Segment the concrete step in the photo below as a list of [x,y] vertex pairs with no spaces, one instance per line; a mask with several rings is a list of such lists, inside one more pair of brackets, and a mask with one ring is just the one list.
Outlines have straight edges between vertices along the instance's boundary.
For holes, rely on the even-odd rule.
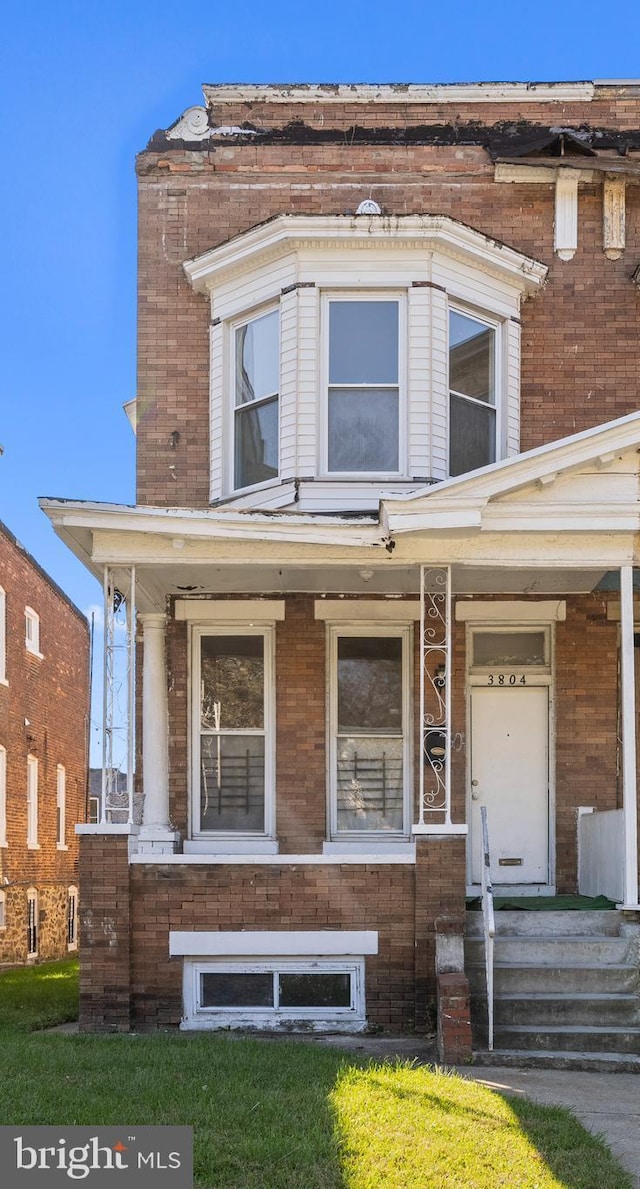
[[[621,914],[616,911],[553,911],[549,912],[533,911],[505,911],[499,910],[495,914],[497,936],[513,935],[522,936],[532,935],[537,936],[571,935],[591,937],[595,934],[603,936],[617,936],[622,922]],[[483,917],[481,911],[467,911],[465,921],[465,932],[467,937],[481,937],[483,933]]]
[[518,1049],[496,1048],[490,1052],[484,1048],[474,1050],[474,1064],[483,1067],[516,1067],[522,1069],[530,1068],[563,1069],[580,1071],[640,1074],[640,1055],[622,1054],[618,1052],[574,1052],[559,1050],[533,1050],[523,1051]]
[[494,998],[494,1016],[496,1025],[530,1026],[546,1030],[560,1025],[621,1027],[640,1028],[640,1002],[634,994],[550,994],[531,993],[527,996],[498,994]]
[[[524,965],[577,966],[624,965],[631,945],[630,939],[612,936],[587,937],[570,934],[553,936],[541,935],[520,936],[516,935],[496,936],[494,948],[494,961],[511,965]],[[470,938],[465,943],[465,963],[480,965],[484,960],[484,941],[480,938]]]
[[[499,1024],[494,1029],[494,1042],[497,1049],[565,1052],[633,1054],[640,1057],[640,1028],[574,1025],[556,1025],[551,1028],[542,1028],[531,1025],[511,1025]],[[482,1041],[482,1033],[479,1029],[478,1041]]]
[[[640,972],[637,967],[627,964],[553,966],[541,966],[536,963],[522,963],[515,965],[497,961],[494,965],[494,993],[514,994],[519,993],[585,992],[596,993],[640,993]],[[472,993],[481,995],[485,993],[485,967],[483,963],[468,963],[466,970]]]

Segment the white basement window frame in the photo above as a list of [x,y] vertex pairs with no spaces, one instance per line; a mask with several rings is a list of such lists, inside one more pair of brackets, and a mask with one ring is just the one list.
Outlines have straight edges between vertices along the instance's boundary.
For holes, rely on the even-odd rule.
[[[358,1032],[366,1026],[364,957],[335,958],[323,957],[299,959],[274,956],[270,958],[216,959],[185,959],[183,973],[184,1016],[181,1029],[251,1028],[269,1030],[276,1028],[287,1030]],[[320,980],[325,980],[337,975],[342,985],[342,994],[334,996],[340,1003],[304,1005],[304,996],[301,992],[305,980]],[[217,993],[209,994],[211,999],[229,1000],[218,1004],[207,1003],[207,975],[217,978]],[[250,1003],[249,984],[255,975],[255,1003]],[[239,1000],[234,1007],[232,1000],[235,982]],[[227,994],[219,976],[228,976]],[[308,998],[323,998],[321,993]],[[299,1002],[294,1005],[290,1002],[297,997]],[[323,990],[315,981],[318,992]],[[244,981],[244,996],[241,989]]]
[[36,887],[30,887],[27,891],[27,960],[34,960],[38,954],[39,932],[39,920],[38,893]]
[[68,951],[75,951],[78,947],[78,889],[74,884],[68,887],[67,896],[67,947]]
[[25,646],[27,651],[42,660],[42,654],[40,650],[40,618],[37,612],[29,606],[25,606]]
[[0,930],[5,930],[7,925],[6,916],[6,893],[4,889],[0,889]]
[[[411,841],[410,829],[413,781],[411,715],[413,632],[411,624],[355,624],[348,622],[328,625],[328,732],[329,738],[328,831],[330,843],[364,844],[371,849]],[[399,640],[401,661],[401,699],[400,730],[365,729],[363,724],[358,730],[345,730],[339,720],[339,653],[341,640]],[[401,820],[397,825],[386,824],[385,787],[378,790],[382,798],[380,825],[376,828],[366,828],[367,807],[357,808],[363,796],[354,762],[357,750],[353,747],[354,759],[353,787],[355,799],[352,819],[354,823],[362,814],[362,826],[340,824],[340,783],[344,792],[344,777],[339,780],[340,739],[345,740],[343,749],[348,751],[350,738],[371,740],[388,738],[392,751],[397,752],[394,742],[400,740],[400,755],[402,767]],[[387,775],[393,782],[393,770],[387,771],[386,753],[382,773],[376,770],[377,785],[385,785]],[[364,756],[364,763],[370,766],[371,758]],[[389,761],[398,765],[396,756]]]
[[[330,479],[390,479],[407,476],[407,291],[373,289],[354,291],[327,291],[322,294],[321,312],[322,380],[321,424],[319,473]],[[351,444],[364,442],[367,427],[355,422],[336,435],[336,444],[332,442],[332,421],[340,418],[339,407],[347,407],[359,395],[365,395],[372,427],[379,426],[385,411],[384,403],[377,408],[375,401],[386,401],[387,406],[396,410],[391,434],[381,429],[378,442],[373,444],[374,451],[390,451],[389,458],[369,467],[351,465],[342,456]],[[338,345],[338,319],[344,310],[346,327],[357,328],[358,307],[396,307],[396,322],[395,358],[375,361],[374,342],[384,339],[386,332],[384,316],[377,330],[374,325],[362,338],[363,356],[366,349],[367,358],[345,358]],[[361,379],[361,367],[374,367],[374,360],[379,368]]]
[[[185,842],[186,849],[203,847],[208,851],[235,849],[239,846],[251,850],[267,841],[275,849],[275,624],[249,625],[240,621],[236,624],[222,621],[218,624],[194,625],[192,629],[192,667],[191,729],[192,751],[191,789],[191,847]],[[219,703],[213,706],[211,722],[215,723],[215,714],[219,715],[219,726],[201,727],[201,710],[204,693],[202,674],[202,654],[204,641],[215,638],[245,641],[262,640],[263,674],[262,725],[241,728],[226,726],[223,720],[224,712]],[[228,823],[217,830],[206,823],[204,806],[210,801],[210,788],[204,783],[208,767],[222,775],[223,741],[241,738],[263,740],[264,758],[263,812],[260,826],[232,828]],[[257,757],[248,748],[246,761],[251,776],[251,762]],[[205,737],[211,740],[208,758],[201,742]],[[246,787],[248,811],[250,813],[250,786]]]

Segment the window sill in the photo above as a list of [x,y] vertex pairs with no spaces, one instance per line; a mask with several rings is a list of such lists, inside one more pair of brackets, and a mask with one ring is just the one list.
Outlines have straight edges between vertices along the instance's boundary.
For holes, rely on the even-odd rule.
[[9,686],[9,680],[3,677],[0,677],[0,685],[7,687]]
[[44,654],[26,644],[25,647],[25,652],[29,655],[41,660],[44,659]]
[[6,839],[2,841],[0,841],[0,848],[8,848],[8,842]]
[[68,952],[77,952],[78,948],[78,946],[77,942],[73,942],[75,943],[68,943],[68,944],[67,948]]
[[40,844],[36,842],[29,842],[28,840],[27,845],[27,849],[30,850],[40,850],[41,848]]
[[55,848],[59,851],[68,851],[69,848],[67,844],[57,843]]
[[263,838],[258,839],[249,837],[244,838],[232,839],[209,837],[203,837],[185,841],[183,845],[183,854],[190,854],[232,855],[236,854],[265,855],[277,855],[279,851],[279,845],[277,841]]
[[387,858],[394,855],[404,858],[411,857],[415,860],[415,844],[409,840],[387,840],[383,838],[371,837],[364,840],[360,839],[356,840],[324,841],[322,855],[343,855],[347,857],[351,855],[383,856]]

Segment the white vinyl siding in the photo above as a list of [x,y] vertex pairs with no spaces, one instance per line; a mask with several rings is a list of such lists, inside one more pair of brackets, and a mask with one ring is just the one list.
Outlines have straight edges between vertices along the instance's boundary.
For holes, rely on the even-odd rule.
[[520,379],[521,357],[521,329],[518,321],[512,318],[505,321],[504,328],[505,381],[503,397],[505,404],[506,457],[512,457],[520,451]]
[[432,351],[431,336],[431,307],[430,294],[428,288],[415,286],[408,290],[408,358],[407,377],[408,403],[407,415],[408,425],[405,430],[408,437],[408,472],[410,477],[428,478],[431,474],[431,408],[430,403]]
[[225,493],[225,476],[228,461],[225,453],[224,382],[224,326],[220,322],[210,327],[210,458],[211,474],[210,497],[212,501],[220,500]]
[[305,287],[298,290],[298,376],[297,431],[297,475],[302,478],[316,475],[319,435],[318,404],[319,344],[320,322],[320,294],[316,287]]
[[280,377],[280,478],[284,479],[296,477],[296,419],[298,395],[297,390],[297,363],[298,311],[298,291],[294,289],[282,295],[280,305],[281,364]]

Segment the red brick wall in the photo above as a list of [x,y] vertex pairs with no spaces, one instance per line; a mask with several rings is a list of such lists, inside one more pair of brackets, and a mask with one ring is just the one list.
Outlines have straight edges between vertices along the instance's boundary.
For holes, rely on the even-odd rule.
[[[630,279],[640,254],[639,187],[627,187],[627,249],[619,261],[609,261],[602,252],[602,187],[596,184],[580,186],[579,248],[573,261],[561,262],[553,254],[554,186],[495,183],[488,153],[476,145],[227,143],[196,151],[145,152],[140,157],[138,501],[145,503],[205,507],[209,497],[208,449],[209,307],[207,299],[194,294],[181,269],[184,261],[279,213],[343,214],[371,192],[391,214],[444,213],[543,261],[550,267],[545,289],[522,308],[522,449],[526,449],[633,411],[640,405],[640,382],[636,359],[640,293]],[[475,119],[485,124],[516,119],[566,124],[609,124],[620,129],[639,126],[640,105],[637,98],[612,96],[589,104],[464,107],[454,113],[459,124]],[[329,106],[248,108],[244,118],[281,123],[290,118],[348,128],[354,121],[374,129],[398,119],[401,127],[452,120],[451,106]],[[240,113],[231,107],[217,112],[223,123],[237,123]],[[168,442],[174,429],[181,434],[176,450]]]
[[[66,956],[66,893],[69,886],[78,884],[78,846],[73,824],[85,819],[89,694],[89,648],[88,625],[11,536],[0,528],[0,584],[6,592],[7,646],[6,674],[9,685],[0,684],[0,743],[7,751],[7,848],[0,848],[0,883],[7,891],[7,930],[0,932],[0,963],[25,961],[27,952],[26,889],[33,885],[39,890],[39,956],[48,958]],[[27,849],[27,754],[38,758],[38,850]],[[66,851],[57,849],[57,765],[63,765],[66,773]],[[25,649],[25,604],[40,616],[40,659]]]

